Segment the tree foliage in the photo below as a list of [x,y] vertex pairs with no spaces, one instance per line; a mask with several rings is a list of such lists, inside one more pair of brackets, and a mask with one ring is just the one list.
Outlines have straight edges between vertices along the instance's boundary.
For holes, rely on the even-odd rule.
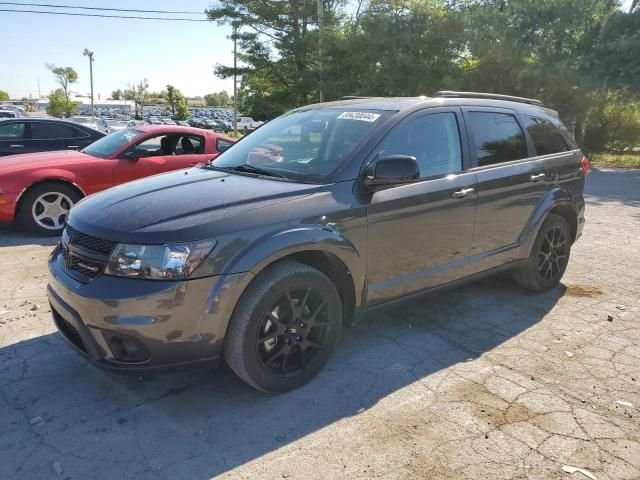
[[[218,65],[215,73],[223,78],[238,74],[241,81],[238,97],[240,108],[256,118],[270,118],[286,110],[318,100],[322,61],[323,92],[329,101],[347,95],[389,96],[428,95],[439,89],[455,89],[492,92],[539,98],[558,111],[582,143],[593,127],[601,123],[605,112],[626,101],[640,101],[640,7],[623,11],[618,0],[359,0],[355,3],[338,0],[324,0],[324,24],[321,53],[316,0],[283,0],[275,3],[258,0],[219,0],[206,12],[212,21],[237,27],[240,66],[235,70],[227,65]],[[604,139],[593,148],[603,148],[608,141]]]
[[114,100],[121,100],[125,99],[125,92],[122,91],[124,90],[118,89],[111,92],[111,99]]
[[64,90],[60,88],[51,92],[48,97],[49,103],[46,110],[49,115],[59,118],[68,117],[77,112],[80,106],[80,102],[70,101],[66,96]]
[[221,92],[216,92],[205,95],[204,98],[207,106],[214,107],[224,107],[226,108],[232,99],[230,95],[225,91],[219,91]]
[[46,64],[47,69],[49,69],[53,74],[57,83],[59,84],[62,91],[65,99],[68,104],[70,101],[71,90],[70,89],[72,84],[77,83],[78,79],[78,75],[76,71],[71,67],[57,67],[53,64]]
[[125,99],[130,100],[134,102],[134,115],[136,119],[142,119],[142,105],[144,104],[149,85],[148,84],[148,80],[146,78],[135,84],[129,83],[127,90],[124,91]]
[[184,96],[178,89],[171,85],[167,85],[167,88],[165,98],[167,102],[166,110],[171,113],[172,118],[179,120],[185,120],[189,115],[188,105]]
[[0,101],[7,101],[10,99],[9,95],[6,91],[2,90],[0,90]]

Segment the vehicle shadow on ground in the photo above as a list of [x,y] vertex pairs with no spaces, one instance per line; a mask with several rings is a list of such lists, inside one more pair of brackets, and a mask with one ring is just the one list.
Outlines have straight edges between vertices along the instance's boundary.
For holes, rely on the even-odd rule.
[[585,192],[586,198],[589,203],[611,202],[613,201],[622,203],[632,206],[640,206],[640,169],[614,169],[592,167],[586,179]]
[[509,340],[543,319],[564,293],[563,285],[546,294],[532,295],[519,290],[506,275],[450,291],[437,293],[368,315],[356,328],[345,328],[339,346],[324,370],[309,384],[284,396],[259,393],[238,380],[224,363],[216,372],[202,371],[145,378],[116,376],[91,366],[68,347],[57,333],[0,348],[0,422],[6,429],[0,439],[0,478],[51,478],[55,461],[63,470],[62,478],[171,478],[208,479],[263,456],[287,444],[370,407],[393,392],[419,382],[456,363],[468,361]]
[[60,241],[60,235],[50,236],[41,236],[29,234],[13,226],[2,226],[0,229],[0,248],[5,247],[34,245],[49,246],[47,245],[54,246]]

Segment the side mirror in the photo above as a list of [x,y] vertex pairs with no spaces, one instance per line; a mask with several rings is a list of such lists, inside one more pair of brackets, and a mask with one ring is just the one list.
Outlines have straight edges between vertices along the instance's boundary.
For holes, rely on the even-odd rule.
[[403,155],[390,155],[392,156],[383,157],[373,161],[367,168],[364,180],[366,186],[390,185],[410,183],[416,181],[420,176],[420,171],[415,157]]

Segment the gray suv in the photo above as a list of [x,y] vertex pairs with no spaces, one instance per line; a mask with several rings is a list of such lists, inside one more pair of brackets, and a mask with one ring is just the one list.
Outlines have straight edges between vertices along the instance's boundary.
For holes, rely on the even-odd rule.
[[567,267],[571,246],[582,233],[584,222],[583,188],[589,164],[556,114],[536,100],[479,93],[445,91],[428,98],[355,98],[298,108],[262,126],[206,165],[128,183],[82,200],[72,209],[62,240],[50,257],[49,297],[56,327],[74,348],[98,365],[122,371],[154,370],[200,363],[215,365],[222,356],[239,376],[256,389],[281,393],[306,383],[324,366],[336,345],[343,324],[354,324],[372,307],[510,269],[518,285],[540,293],[557,285]]

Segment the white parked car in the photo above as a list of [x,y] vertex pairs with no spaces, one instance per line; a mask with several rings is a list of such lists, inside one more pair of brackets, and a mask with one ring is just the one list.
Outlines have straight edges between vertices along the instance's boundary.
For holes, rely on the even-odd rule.
[[243,117],[238,117],[237,122],[237,128],[239,131],[248,130],[254,130],[261,126],[264,122],[254,120],[250,117],[242,116]]
[[86,116],[74,116],[67,119],[73,122],[84,125],[88,127],[96,130],[103,131],[98,125],[98,121],[94,117]]
[[101,119],[97,121],[98,129],[108,134],[115,132],[127,127],[129,123],[125,120],[109,119]]
[[17,118],[18,116],[16,112],[12,110],[0,110],[0,118]]

